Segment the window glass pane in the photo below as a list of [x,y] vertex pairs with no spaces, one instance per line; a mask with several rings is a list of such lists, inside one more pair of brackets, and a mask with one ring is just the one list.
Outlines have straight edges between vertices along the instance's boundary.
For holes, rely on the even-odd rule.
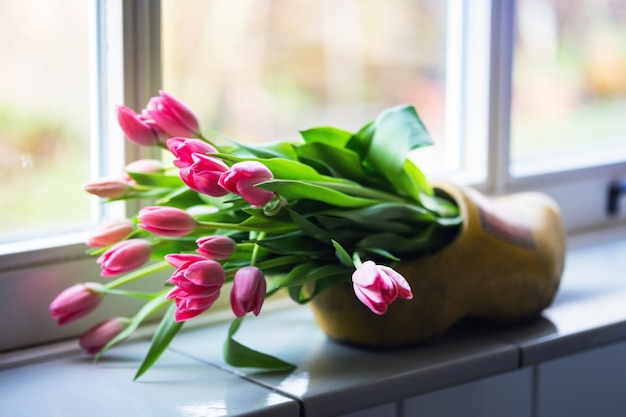
[[[517,0],[517,34],[514,59],[514,67],[511,156],[513,162],[538,161],[543,157],[553,157],[572,162],[589,163],[590,154],[605,151],[605,158],[619,156],[617,149],[626,148],[626,33],[626,0]],[[545,168],[550,168],[549,159]],[[580,159],[575,155],[584,155]]]
[[89,199],[80,187],[88,178],[88,21],[89,2],[81,0],[1,0],[0,5],[0,182],[0,242],[42,232],[49,227],[68,229],[78,222],[89,220]]
[[164,89],[185,101],[197,112],[203,124],[243,141],[268,141],[298,138],[297,130],[329,125],[353,131],[375,118],[384,108],[404,103],[414,104],[438,146],[433,148],[441,153],[444,143],[445,66],[446,50],[446,2],[437,0],[237,0],[185,0],[163,0],[163,69]]

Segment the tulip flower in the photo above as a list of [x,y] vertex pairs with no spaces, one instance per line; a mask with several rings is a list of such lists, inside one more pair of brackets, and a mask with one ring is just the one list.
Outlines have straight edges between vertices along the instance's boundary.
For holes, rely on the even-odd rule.
[[225,273],[220,263],[203,257],[199,255],[189,254],[170,254],[165,256],[165,260],[169,263],[174,266],[178,265],[176,271],[166,282],[173,284],[187,293],[190,298],[199,298],[208,296],[220,290],[224,283],[225,279]]
[[205,155],[211,153],[216,153],[217,151],[213,146],[201,140],[178,137],[174,137],[166,140],[166,145],[170,151],[177,159],[172,162],[177,168],[183,168],[190,167],[194,162],[192,158],[192,154],[201,154]]
[[258,184],[273,179],[273,174],[266,166],[257,161],[245,161],[233,164],[231,169],[221,175],[218,182],[224,189],[241,196],[249,203],[253,206],[257,207],[262,206],[270,201],[275,196],[273,192],[256,187]]
[[165,256],[165,260],[177,269],[167,281],[175,285],[166,298],[175,300],[176,308],[174,317],[176,321],[185,321],[202,313],[212,306],[218,298],[225,279],[225,273],[222,267],[218,262],[204,258],[203,256],[191,254],[170,254]]
[[117,243],[110,248],[98,258],[96,262],[101,265],[101,276],[105,277],[118,275],[124,273],[129,272],[145,264],[150,258],[152,251],[150,243],[144,239],[129,239]]
[[74,285],[64,290],[56,296],[49,306],[52,317],[57,320],[57,325],[63,325],[80,318],[86,315],[97,308],[101,301],[103,296],[100,292],[94,290],[96,283],[87,283]]
[[94,232],[86,241],[86,245],[93,248],[104,247],[114,244],[122,240],[132,232],[135,228],[133,222],[127,219],[120,219],[104,225]]
[[131,188],[130,184],[123,179],[119,178],[103,178],[86,183],[82,188],[87,192],[102,198],[121,198],[125,196]]
[[221,197],[229,192],[217,184],[221,174],[228,170],[228,166],[224,164],[221,160],[201,154],[193,154],[192,158],[194,162],[189,168],[181,168],[179,172],[181,178],[186,185],[194,191],[215,197]]
[[412,293],[409,285],[405,278],[390,267],[378,265],[371,261],[365,261],[352,275],[353,288],[357,298],[373,312],[380,315],[385,313],[389,304],[391,304],[397,298],[412,299]]
[[209,236],[203,237],[196,240],[198,246],[197,253],[210,259],[219,260],[225,259],[231,256],[234,252],[236,248],[236,244],[234,240],[226,236],[220,235],[211,235]]
[[126,329],[130,322],[129,318],[115,317],[101,322],[92,327],[80,336],[79,341],[79,345],[89,354],[96,354],[105,346],[119,334]]
[[195,219],[188,213],[184,210],[172,207],[162,206],[150,206],[142,209],[138,212],[139,227],[147,231],[160,236],[169,237],[179,237],[190,233],[195,230],[197,223]]
[[164,131],[171,137],[178,136],[197,136],[199,133],[199,123],[193,111],[180,101],[162,91],[159,91],[160,96],[152,97],[143,112],[143,116],[154,121],[154,123]]
[[153,120],[135,112],[131,109],[125,106],[116,106],[115,113],[117,117],[117,121],[127,138],[132,142],[140,146],[153,146],[159,144],[166,136],[165,131],[155,124]]
[[206,297],[189,297],[184,291],[175,289],[176,293],[172,292],[167,298],[175,300],[176,309],[174,315],[175,321],[179,322],[188,320],[201,314],[211,307],[219,297],[220,293],[219,291]]
[[266,283],[265,278],[262,272],[258,267],[251,266],[241,268],[236,272],[233,280],[233,284],[230,295],[230,302],[233,313],[238,317],[242,317],[248,312],[252,312],[256,315],[259,314],[265,298],[266,292]]
[[158,174],[164,171],[163,163],[159,160],[155,159],[140,159],[130,163],[125,166],[124,171],[129,172],[133,172],[153,174]]

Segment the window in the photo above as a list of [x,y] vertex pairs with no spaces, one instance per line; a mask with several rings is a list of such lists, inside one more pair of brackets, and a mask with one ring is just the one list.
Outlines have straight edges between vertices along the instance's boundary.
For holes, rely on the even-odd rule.
[[[532,190],[547,192],[558,201],[570,232],[613,224],[626,218],[626,201],[618,217],[606,216],[607,188],[611,180],[626,176],[625,127],[619,116],[625,102],[626,0],[602,0],[589,7],[584,0],[447,0],[275,0],[267,1],[189,0],[185,2],[144,0],[116,1],[91,0],[89,10],[80,9],[82,2],[62,2],[66,9],[90,18],[90,33],[91,53],[91,169],[94,177],[117,172],[126,160],[153,156],[124,142],[111,111],[118,102],[139,109],[161,87],[190,104],[205,125],[243,140],[287,139],[303,128],[328,124],[353,130],[377,115],[383,108],[403,102],[414,103],[436,141],[436,146],[414,156],[428,174],[443,175],[493,194]],[[58,329],[48,316],[47,305],[57,292],[76,281],[99,275],[92,258],[86,258],[80,235],[61,236],[57,230],[46,241],[10,240],[0,249],[0,327],[11,335],[0,340],[0,352],[75,335],[91,323]],[[64,185],[60,216],[86,224],[84,197],[66,197],[86,179],[87,166],[81,166]],[[67,59],[64,63],[80,73],[70,82],[48,76],[40,91],[51,85],[77,85],[87,70]],[[0,57],[16,52],[7,47],[7,5],[13,1],[1,4]],[[93,219],[119,216],[134,209],[120,206],[105,209],[95,202]],[[69,120],[85,120],[85,97],[81,95]],[[87,161],[84,142],[64,155]],[[61,110],[56,102],[41,102],[43,109]],[[82,137],[84,126],[63,138]],[[29,305],[28,314],[14,314],[20,305]],[[99,311],[104,316],[120,306],[113,304]],[[71,30],[67,23],[51,32]],[[28,29],[29,37],[41,29]],[[4,212],[20,210],[9,206]],[[12,85],[0,83],[4,90]]]
[[[0,178],[3,185],[0,194],[0,212],[5,214],[0,219],[0,242],[7,242],[51,232],[74,230],[89,222],[89,200],[81,190],[81,180],[89,175],[88,134],[89,130],[88,95],[88,3],[79,0],[63,1],[15,1],[2,1],[0,5],[0,128]],[[65,204],[68,199],[74,204]]]

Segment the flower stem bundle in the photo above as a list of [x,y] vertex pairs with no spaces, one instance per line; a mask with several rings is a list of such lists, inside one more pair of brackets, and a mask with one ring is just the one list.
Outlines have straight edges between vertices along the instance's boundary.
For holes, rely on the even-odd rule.
[[[139,114],[124,106],[117,107],[118,121],[127,138],[139,146],[156,146],[168,150],[174,158],[172,167],[161,167],[156,161],[137,161],[129,165],[121,178],[91,181],[84,189],[109,201],[125,199],[148,199],[154,203],[141,209],[134,219],[121,219],[103,227],[89,239],[90,253],[97,256],[104,277],[121,276],[98,286],[93,283],[78,292],[89,297],[66,296],[53,302],[55,317],[62,317],[64,323],[93,311],[93,293],[133,296],[147,301],[134,317],[89,331],[91,353],[99,346],[98,356],[127,337],[150,315],[167,308],[136,378],[149,369],[186,321],[210,310],[227,282],[232,284],[228,297],[234,317],[225,346],[224,358],[230,365],[288,370],[292,365],[239,344],[233,337],[247,313],[259,314],[266,298],[283,289],[296,303],[305,304],[326,288],[344,282],[353,282],[356,297],[375,314],[383,314],[392,302],[411,302],[411,290],[405,279],[392,268],[398,262],[438,250],[454,239],[462,220],[454,203],[436,195],[421,171],[411,160],[410,153],[433,142],[412,105],[390,108],[355,133],[327,126],[301,131],[299,139],[254,146],[237,142],[215,131],[203,131],[192,110],[173,97],[162,92]],[[120,288],[130,282],[147,278],[164,268],[173,271],[158,293],[138,293]],[[71,317],[58,311],[72,311]]]

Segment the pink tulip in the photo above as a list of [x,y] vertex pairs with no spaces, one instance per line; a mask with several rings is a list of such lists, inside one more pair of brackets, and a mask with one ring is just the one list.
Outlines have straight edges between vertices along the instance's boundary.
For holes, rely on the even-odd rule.
[[89,354],[96,354],[105,346],[119,334],[124,331],[130,322],[128,318],[116,317],[101,322],[92,327],[84,333],[83,333],[79,339],[79,345]]
[[132,221],[125,219],[117,220],[104,225],[94,232],[86,241],[86,245],[93,248],[104,247],[117,243],[134,231],[135,227]]
[[199,134],[199,123],[194,113],[184,104],[178,100],[162,91],[159,91],[160,96],[152,97],[149,101],[143,113],[144,117],[151,119],[164,131],[171,137],[176,136],[195,136]]
[[198,246],[197,253],[210,259],[219,260],[225,259],[231,256],[234,252],[236,248],[236,244],[234,240],[226,236],[220,235],[211,235],[209,236],[203,237],[196,240]]
[[259,268],[251,266],[240,268],[235,274],[232,289],[230,295],[230,302],[233,313],[238,317],[242,317],[248,312],[252,312],[256,315],[259,314],[265,298],[266,292],[266,283],[264,275]]
[[256,161],[246,161],[233,164],[230,170],[222,174],[219,180],[219,185],[231,192],[242,196],[247,202],[256,207],[262,206],[271,200],[275,196],[273,192],[256,187],[257,184],[273,179],[273,175],[271,171],[261,163]]
[[229,193],[217,183],[221,174],[227,171],[228,167],[221,160],[201,154],[193,154],[192,158],[194,162],[189,168],[181,168],[179,173],[181,178],[186,185],[193,190],[200,193],[215,197],[219,197]]
[[74,285],[64,290],[56,296],[49,306],[52,318],[57,319],[57,325],[63,325],[80,318],[86,315],[97,308],[101,301],[103,296],[100,292],[93,290],[99,284],[93,283],[86,283]]
[[390,304],[397,298],[412,299],[412,293],[409,285],[405,278],[390,267],[378,265],[371,261],[366,261],[353,273],[352,278],[354,291],[358,299],[369,308],[373,312],[380,315],[385,313],[389,304]]
[[131,188],[130,184],[123,179],[117,178],[102,178],[97,180],[91,181],[85,184],[83,188],[89,193],[102,198],[121,198],[125,196]]
[[179,322],[188,320],[201,314],[210,308],[220,296],[220,292],[211,295],[203,298],[193,298],[187,297],[183,291],[179,291],[176,295],[170,294],[169,298],[175,300],[176,309],[174,315],[175,321]]
[[[213,294],[219,291],[223,285],[225,280],[225,273],[221,264],[213,260],[207,259],[198,255],[186,254],[170,254],[165,257],[166,261],[173,265],[185,258],[187,261],[179,265],[173,275],[167,281],[186,293],[189,298],[203,298]],[[174,256],[178,259],[173,260]]]
[[124,273],[129,272],[145,264],[150,258],[152,251],[150,243],[144,239],[129,239],[117,243],[110,248],[98,258],[96,262],[101,265],[101,276],[105,277],[118,275]]
[[152,159],[140,159],[130,163],[125,166],[124,171],[128,172],[132,172],[152,174],[159,174],[164,172],[163,164],[160,160]]
[[118,123],[126,136],[131,142],[141,146],[153,146],[159,144],[166,136],[165,132],[155,124],[153,120],[142,115],[138,114],[131,109],[125,106],[116,106],[116,114]]
[[166,140],[166,145],[170,151],[176,158],[173,162],[176,167],[181,168],[190,167],[194,162],[192,158],[192,154],[201,154],[205,155],[211,153],[216,153],[217,151],[213,146],[201,140],[178,137],[174,137]]
[[141,209],[138,214],[139,227],[147,231],[160,236],[169,237],[178,237],[186,235],[194,231],[197,226],[196,220],[188,213],[181,209],[165,206],[151,206]]
[[177,268],[174,274],[166,281],[175,285],[167,296],[168,299],[174,299],[176,306],[175,321],[184,321],[192,318],[202,313],[212,306],[218,298],[225,279],[225,273],[222,267],[218,262],[207,259],[199,255],[189,254],[170,254],[165,256],[166,261]]

